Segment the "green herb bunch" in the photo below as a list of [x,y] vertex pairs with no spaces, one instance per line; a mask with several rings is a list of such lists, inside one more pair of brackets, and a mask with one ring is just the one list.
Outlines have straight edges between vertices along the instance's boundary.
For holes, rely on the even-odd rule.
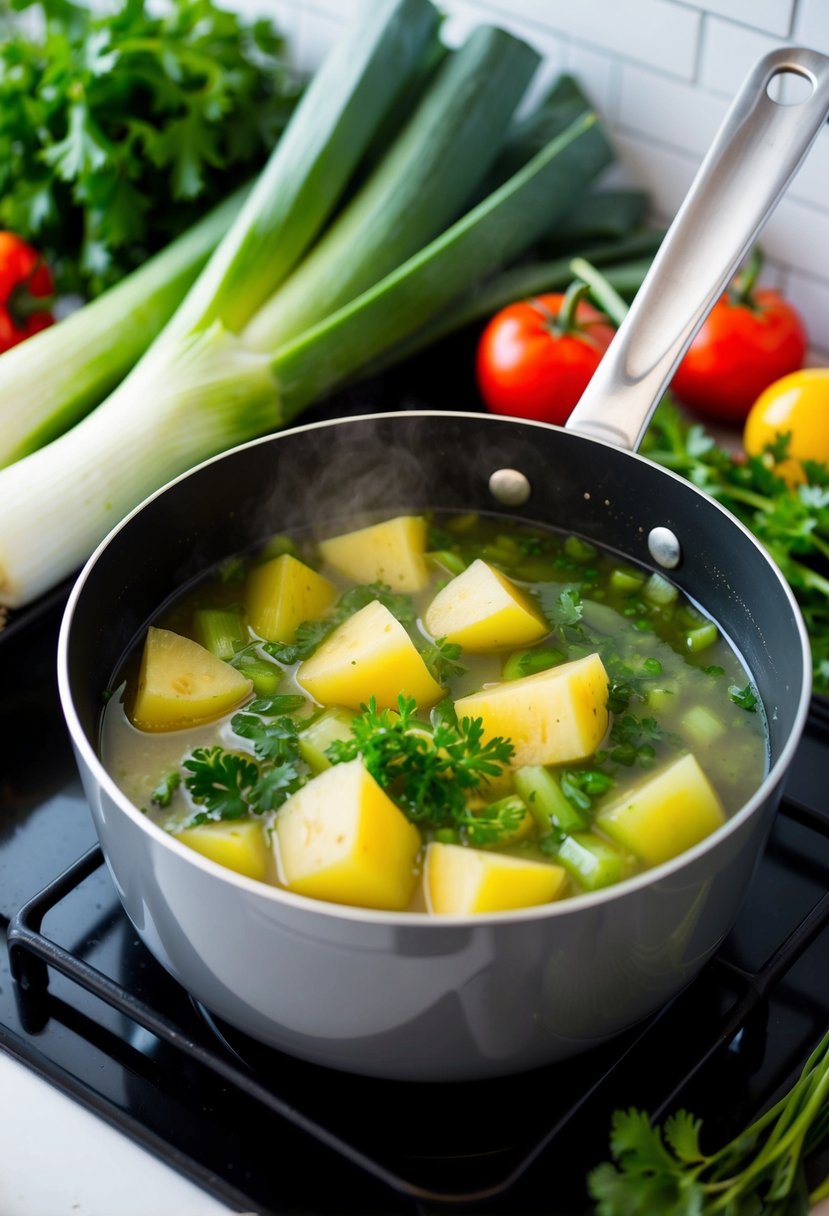
[[807,1062],[800,1076],[785,1096],[752,1124],[719,1150],[707,1153],[701,1148],[701,1121],[682,1110],[667,1119],[662,1127],[653,1125],[644,1111],[616,1111],[612,1123],[611,1150],[615,1163],[605,1162],[592,1171],[588,1179],[589,1194],[597,1201],[596,1216],[715,1216],[805,1216],[812,1205],[829,1196],[829,1178],[810,1191],[805,1162],[829,1134],[829,1037],[827,1033]]
[[158,10],[142,0],[120,0],[109,10],[69,0],[12,0],[0,18],[0,225],[34,242],[55,268],[60,289],[96,295],[188,227],[202,213],[259,168],[286,123],[297,94],[286,67],[284,40],[271,21],[248,22],[206,0],[165,0]]
[[641,449],[650,458],[680,474],[714,498],[736,515],[767,549],[791,587],[803,613],[812,646],[815,692],[829,696],[829,467],[813,462],[803,462],[807,482],[792,489],[774,472],[774,465],[785,459],[789,437],[783,434],[763,455],[744,459],[718,445],[702,426],[688,421],[668,399],[661,403],[648,430]]

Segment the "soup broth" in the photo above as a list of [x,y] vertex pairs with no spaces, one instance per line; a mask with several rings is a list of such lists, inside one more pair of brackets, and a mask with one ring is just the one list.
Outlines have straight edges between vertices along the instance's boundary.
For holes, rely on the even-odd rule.
[[744,804],[762,781],[768,763],[764,712],[746,669],[717,626],[667,579],[572,536],[490,515],[431,515],[388,519],[323,539],[276,536],[259,553],[238,555],[213,569],[161,610],[117,680],[102,719],[102,755],[108,770],[130,800],[188,846],[248,876],[315,898],[375,908],[457,914],[488,913],[569,898],[616,883],[691,848]]

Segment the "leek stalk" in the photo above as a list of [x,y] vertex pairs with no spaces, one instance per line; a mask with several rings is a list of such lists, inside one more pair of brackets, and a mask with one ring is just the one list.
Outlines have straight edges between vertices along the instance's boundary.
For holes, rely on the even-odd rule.
[[381,353],[407,337],[466,290],[469,284],[490,275],[523,252],[570,204],[573,194],[583,190],[612,159],[612,151],[594,113],[582,115],[502,186],[414,256],[364,294],[274,354],[273,368],[281,390],[283,422],[292,419],[298,412]]
[[[438,223],[439,234],[429,237],[413,203],[401,211],[392,183],[371,187],[373,172],[384,179],[399,152],[396,140],[365,177],[367,194],[353,187],[389,114],[420,81],[419,113],[432,92],[446,87],[442,70],[424,73],[424,64],[434,64],[437,11],[429,0],[388,0],[366,7],[367,20],[353,29],[323,64],[231,228],[160,336],[104,402],[59,438],[0,471],[0,605],[24,605],[78,567],[109,530],[146,496],[209,456],[278,426],[390,347],[397,346],[524,251],[569,207],[611,159],[611,148],[593,113],[583,113],[509,178],[465,213],[460,194]],[[382,197],[401,224],[413,223],[416,237],[400,235],[390,271],[385,253],[367,240],[346,294],[359,293],[335,307],[325,296],[342,263],[331,264],[329,281],[318,281],[309,315],[320,318],[290,340],[256,351],[246,342],[247,330],[271,297],[287,287],[291,273],[339,206],[341,217],[350,211],[341,202],[350,189],[352,199]],[[502,96],[496,128],[505,133],[526,79],[527,55],[516,52],[508,35],[476,37],[477,46],[502,47],[503,64],[512,63],[512,87],[506,88],[502,71],[476,72],[477,88],[490,94],[470,107],[480,114]],[[463,122],[439,154],[448,165],[467,137]]]
[[106,396],[134,364],[167,323],[240,210],[247,193],[247,188],[236,192],[186,232],[112,288],[78,310],[4,353],[0,359],[0,469],[46,444],[73,425]]
[[284,285],[258,313],[243,335],[247,345],[260,350],[275,350],[369,288],[443,230],[456,217],[496,157],[509,122],[540,60],[527,44],[495,27],[479,27],[442,65],[432,85],[373,174]]
[[279,286],[315,239],[338,203],[357,165],[381,127],[383,116],[418,75],[423,58],[431,53],[439,26],[439,14],[429,0],[373,0],[363,19],[332,50],[310,82],[231,231],[219,247],[171,323],[173,334],[186,333],[218,320],[235,333],[246,324]]

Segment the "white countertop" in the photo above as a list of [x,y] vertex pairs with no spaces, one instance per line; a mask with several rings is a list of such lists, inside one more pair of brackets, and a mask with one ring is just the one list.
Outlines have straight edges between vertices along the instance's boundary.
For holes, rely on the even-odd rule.
[[0,1051],[0,1210],[2,1216],[206,1216],[226,1216],[231,1210],[96,1115],[90,1112],[4,1052]]

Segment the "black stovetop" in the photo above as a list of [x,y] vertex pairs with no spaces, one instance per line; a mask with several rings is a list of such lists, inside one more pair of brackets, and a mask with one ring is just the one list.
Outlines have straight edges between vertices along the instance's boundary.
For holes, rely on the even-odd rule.
[[588,1170],[606,1157],[611,1113],[617,1106],[638,1106],[660,1116],[681,1105],[701,1116],[713,1141],[734,1133],[791,1082],[829,1021],[829,707],[816,700],[768,846],[736,926],[716,958],[681,996],[647,1024],[574,1061],[506,1080],[447,1086],[399,1084],[355,1078],[292,1060],[211,1023],[146,951],[125,918],[98,850],[58,706],[53,657],[63,598],[59,592],[0,636],[0,730],[4,751],[0,776],[0,930],[11,941],[19,983],[10,982],[9,951],[0,949],[0,1045],[133,1136],[233,1208],[266,1213],[475,1212],[573,1214],[590,1210],[583,1183]]

